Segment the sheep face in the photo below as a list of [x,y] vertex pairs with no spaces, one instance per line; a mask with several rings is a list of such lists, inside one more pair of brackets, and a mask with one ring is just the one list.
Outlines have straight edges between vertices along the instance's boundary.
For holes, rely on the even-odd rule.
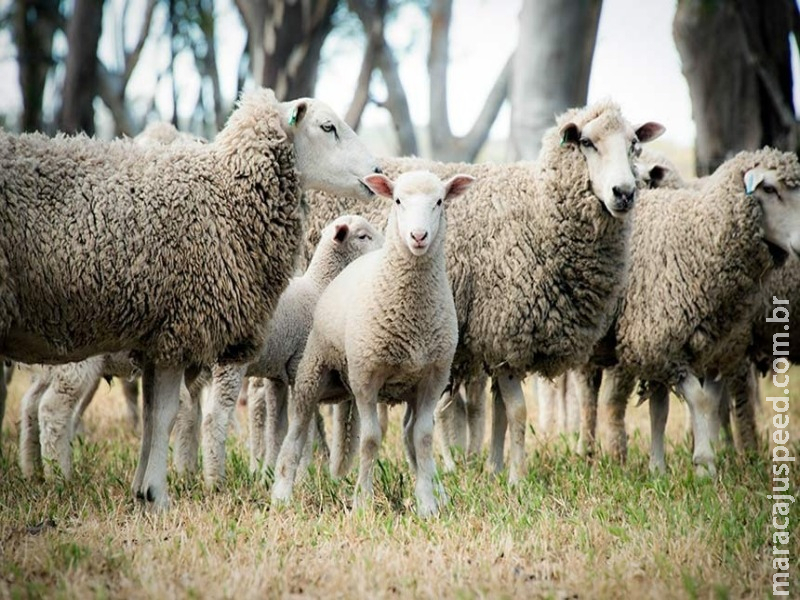
[[764,236],[765,240],[792,254],[800,257],[800,187],[790,187],[781,179],[776,171],[761,167],[757,167],[747,171],[744,175],[745,192],[758,200],[764,213]]
[[444,229],[444,204],[453,198],[462,194],[474,181],[473,177],[466,175],[456,175],[444,182],[428,171],[412,171],[400,175],[395,182],[384,175],[371,175],[364,178],[364,182],[375,194],[394,200],[392,217],[389,221],[389,227],[396,227],[397,236],[405,248],[414,256],[424,256],[437,241],[439,232]]
[[322,234],[322,239],[329,239],[330,243],[334,244],[335,249],[350,261],[357,257],[382,247],[384,236],[368,221],[359,215],[343,215],[332,222]]
[[301,186],[305,189],[315,189],[336,195],[369,197],[373,193],[361,183],[361,178],[367,174],[381,172],[377,161],[351,128],[328,106],[319,100],[309,99],[301,99],[279,104],[283,118],[283,126],[293,142],[296,158],[296,167],[299,173]]
[[581,127],[571,121],[561,126],[562,144],[572,144],[579,148],[586,161],[592,190],[613,217],[622,218],[633,207],[637,186],[635,161],[641,152],[640,143],[647,142],[660,136],[665,128],[657,123],[649,122],[635,129],[623,120],[611,120],[603,118],[595,118]]

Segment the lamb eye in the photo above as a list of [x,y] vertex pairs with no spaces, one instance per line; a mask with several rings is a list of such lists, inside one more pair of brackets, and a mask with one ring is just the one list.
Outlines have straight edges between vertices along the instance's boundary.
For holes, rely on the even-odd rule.
[[773,186],[769,184],[764,183],[761,187],[764,192],[768,194],[775,194],[777,193],[777,189]]
[[368,234],[365,233],[360,235],[359,234],[358,239],[364,240],[367,239],[371,239]]
[[595,147],[592,141],[588,138],[584,138],[586,137],[580,139],[580,143],[582,147],[594,149]]
[[441,198],[437,200],[437,206],[441,206],[443,202],[443,201]]
[[399,205],[401,204],[401,202],[399,198],[395,200],[396,204]]

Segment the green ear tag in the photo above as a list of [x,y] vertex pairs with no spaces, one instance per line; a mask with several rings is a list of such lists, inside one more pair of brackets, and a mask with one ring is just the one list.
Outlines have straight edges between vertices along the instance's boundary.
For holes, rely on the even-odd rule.
[[289,118],[288,123],[291,126],[295,126],[297,122],[297,111],[295,108]]

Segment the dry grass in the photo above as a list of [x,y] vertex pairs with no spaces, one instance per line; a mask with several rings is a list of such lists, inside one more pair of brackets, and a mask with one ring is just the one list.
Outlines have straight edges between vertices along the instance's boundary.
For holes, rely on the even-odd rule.
[[[720,458],[720,474],[716,483],[693,478],[683,432],[684,411],[674,403],[670,423],[670,477],[651,477],[647,470],[647,407],[631,408],[631,458],[624,468],[601,458],[591,465],[567,451],[569,441],[563,438],[546,444],[529,435],[530,475],[516,490],[487,474],[478,460],[443,478],[453,501],[438,519],[422,522],[411,510],[413,487],[398,438],[400,411],[395,409],[376,482],[377,498],[374,512],[353,514],[347,510],[354,479],[336,482],[318,465],[297,489],[293,506],[277,510],[270,507],[267,485],[249,475],[243,434],[230,441],[227,484],[217,493],[205,492],[197,481],[171,480],[172,510],[163,516],[142,515],[129,493],[138,450],[137,436],[126,430],[123,403],[116,389],[102,386],[86,417],[88,434],[75,443],[75,474],[71,482],[30,483],[23,480],[17,465],[19,400],[26,382],[18,375],[11,389],[0,458],[0,598],[9,597],[287,597],[453,597],[766,598],[771,590],[770,529],[767,473],[770,464],[764,456],[744,460],[725,450]],[[794,593],[799,592],[797,508],[792,513]],[[796,455],[800,453],[800,411],[796,402],[792,409],[790,430]],[[792,398],[800,397],[800,369],[792,371]]]

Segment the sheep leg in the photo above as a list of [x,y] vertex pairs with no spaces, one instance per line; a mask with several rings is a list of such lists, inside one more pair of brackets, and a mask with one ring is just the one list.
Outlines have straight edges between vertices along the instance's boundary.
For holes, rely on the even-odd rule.
[[406,407],[403,420],[403,438],[406,456],[407,460],[412,471],[415,473],[417,472],[417,465],[416,448],[414,442],[414,435],[415,413],[414,404],[409,402]]
[[718,410],[721,391],[721,382],[711,381],[708,377],[703,385],[694,374],[688,374],[678,385],[677,391],[687,402],[691,416],[692,430],[694,437],[693,462],[698,476],[706,476],[715,477],[716,473],[712,441],[717,439],[719,432]]
[[552,398],[557,410],[556,410],[555,435],[562,434],[567,432],[567,416],[566,393],[566,373],[556,377],[548,384],[552,389]]
[[161,510],[169,507],[169,497],[167,487],[167,469],[170,434],[179,409],[179,398],[183,372],[183,368],[157,368],[151,363],[146,366],[143,377],[143,407],[145,428],[140,462],[135,480],[139,485],[134,488],[135,497],[152,509]]
[[71,445],[73,426],[73,416],[76,405],[81,399],[91,398],[98,385],[104,361],[103,357],[94,357],[81,362],[64,365],[54,368],[52,381],[41,399],[39,410],[39,421],[41,452],[44,465],[44,474],[47,479],[57,474],[52,468],[57,467],[64,478],[70,478],[72,466]]
[[353,504],[354,509],[362,508],[371,505],[374,496],[373,479],[374,469],[381,443],[381,432],[377,409],[378,393],[383,382],[373,375],[360,385],[353,385],[353,390],[355,397],[361,429],[359,470]]
[[246,404],[248,413],[249,433],[250,467],[251,474],[259,471],[266,457],[266,432],[267,408],[265,382],[263,378],[252,377],[248,379]]
[[90,403],[91,403],[99,387],[101,376],[98,374],[92,385],[83,392],[72,416],[72,435],[83,435],[84,430],[83,421],[83,416]]
[[448,498],[444,488],[438,478],[433,451],[433,440],[434,414],[436,403],[448,381],[448,370],[433,369],[429,376],[424,379],[418,386],[412,418],[414,455],[415,461],[417,512],[423,518],[436,515],[441,507],[447,504]]
[[128,416],[128,420],[133,431],[139,430],[139,409],[138,405],[139,387],[138,378],[128,379],[122,379],[122,389],[127,409]]
[[488,460],[488,465],[492,472],[496,474],[502,471],[504,464],[504,453],[505,437],[507,426],[507,421],[506,410],[500,390],[498,380],[494,377],[491,384],[491,392],[493,408],[492,413],[492,435],[490,443],[490,450]]
[[40,474],[42,467],[39,422],[39,404],[51,381],[49,369],[34,376],[29,387],[21,401],[20,450],[19,460],[23,475],[28,478]]
[[651,444],[649,466],[650,473],[661,474],[666,473],[665,447],[665,432],[669,411],[669,391],[663,384],[650,384],[654,386],[649,399],[649,412],[651,432]]
[[306,438],[298,469],[297,481],[302,480],[307,473],[313,457],[314,445],[316,441],[317,428],[316,423],[316,414],[318,414],[318,410],[315,410],[315,414],[312,418],[308,426],[309,429]]
[[436,436],[438,440],[443,462],[443,468],[445,472],[450,472],[454,471],[456,467],[451,448],[451,440],[449,434],[449,430],[453,427],[454,415],[453,416],[454,409],[453,405],[455,401],[451,388],[446,390],[438,400],[435,411],[435,428]]
[[635,387],[635,377],[616,369],[608,369],[603,376],[604,382],[601,391],[600,403],[608,409],[608,424],[610,437],[609,444],[609,452],[612,458],[620,463],[624,463],[627,457],[627,435],[625,425],[625,415],[629,398]]
[[340,403],[333,405],[332,432],[332,444],[330,450],[330,470],[333,477],[337,478],[344,477],[351,469],[359,443],[360,431],[360,424],[355,403],[351,398]]
[[577,446],[577,453],[582,456],[589,457],[594,456],[596,440],[598,396],[602,371],[594,368],[585,367],[568,373],[568,381],[572,384],[567,387],[573,389],[575,396],[567,393],[567,402],[577,399],[580,409],[580,431]]
[[278,455],[274,472],[275,476],[272,493],[272,501],[276,504],[286,504],[291,496],[301,457],[312,420],[317,409],[320,392],[328,380],[329,370],[314,352],[313,331],[306,347],[306,355],[299,365],[291,403],[289,403],[290,418],[288,430]]
[[200,439],[200,426],[202,419],[201,397],[202,385],[192,384],[193,390],[188,389],[184,382],[181,386],[180,393],[180,405],[174,429],[175,447],[173,455],[174,468],[179,475],[188,475],[196,473],[198,466],[198,455]]
[[208,414],[204,416],[202,428],[203,468],[204,482],[207,488],[212,489],[221,484],[225,475],[225,467],[226,455],[225,446],[229,424],[234,411],[246,369],[244,365],[232,365],[215,365],[212,369],[212,382]]
[[384,403],[378,403],[378,413],[380,428],[381,428],[382,438],[385,438],[386,434],[388,430],[389,420],[389,408],[388,404]]
[[[315,438],[318,443],[317,450],[324,460],[328,459],[330,455],[330,450],[327,443],[325,428],[325,422],[321,412],[317,409],[314,420]],[[383,437],[388,426],[388,414],[386,404],[379,404],[379,419],[381,426]]]
[[484,395],[486,383],[486,379],[483,375],[468,380],[465,385],[465,406],[467,429],[467,440],[466,444],[468,456],[474,456],[479,454],[482,448],[485,434],[485,412],[486,404]]
[[554,424],[555,416],[554,412],[555,400],[555,392],[553,384],[548,380],[539,376],[535,376],[533,385],[538,407],[538,426],[540,435],[545,436],[551,434],[554,430]]
[[754,451],[758,450],[758,436],[757,431],[754,398],[759,399],[758,380],[750,364],[744,364],[737,372],[726,381],[726,388],[730,394],[731,406],[735,426],[733,438],[738,449],[743,452]]
[[264,466],[274,469],[282,443],[286,436],[288,428],[288,387],[284,383],[266,379],[264,382],[263,393],[266,408],[265,415],[265,422],[261,432],[264,451],[261,456],[264,461]]
[[525,432],[527,425],[527,409],[520,381],[516,376],[507,373],[498,375],[498,380],[502,397],[506,408],[506,412],[509,423],[510,448],[509,457],[509,484],[514,485],[525,475],[526,466],[525,447]]

